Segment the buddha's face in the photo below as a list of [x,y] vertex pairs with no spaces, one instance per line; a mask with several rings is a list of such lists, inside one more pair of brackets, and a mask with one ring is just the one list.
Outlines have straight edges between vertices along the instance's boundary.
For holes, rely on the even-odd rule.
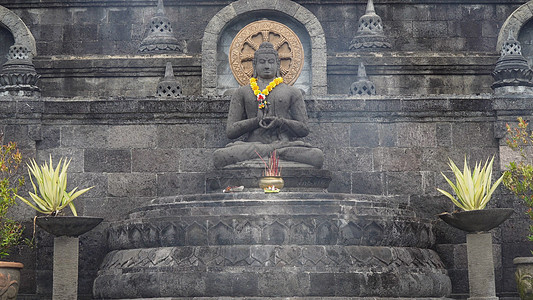
[[270,79],[274,78],[277,73],[278,69],[278,64],[275,54],[264,53],[258,55],[256,60],[255,69],[259,78]]

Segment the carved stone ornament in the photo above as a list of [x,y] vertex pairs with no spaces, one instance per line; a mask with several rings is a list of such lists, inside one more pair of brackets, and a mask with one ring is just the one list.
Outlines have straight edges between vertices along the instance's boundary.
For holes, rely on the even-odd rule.
[[533,299],[533,257],[517,257],[513,259],[513,262],[516,267],[515,278],[517,285],[517,289],[520,295],[520,299],[524,299],[529,300]]
[[174,75],[172,65],[170,62],[167,62],[165,72],[165,76],[159,81],[156,93],[156,97],[161,98],[174,98],[178,97],[182,95],[182,90],[179,84]]
[[16,293],[18,289],[18,283],[16,280],[12,280],[12,279],[10,274],[4,275],[5,274],[0,274],[0,299],[5,300],[16,299]]
[[375,95],[376,91],[375,86],[373,82],[369,80],[366,74],[366,70],[364,64],[360,62],[360,65],[358,69],[358,73],[357,80],[353,82],[350,88],[350,94],[356,96]]
[[158,0],[157,12],[151,20],[148,35],[143,40],[139,48],[139,52],[157,53],[164,52],[181,52],[182,50],[177,39],[173,36],[173,29],[169,18],[165,14],[162,0]]
[[533,72],[530,68],[526,59],[522,54],[520,42],[514,38],[513,34],[510,30],[508,38],[502,46],[501,55],[496,64],[495,70],[493,71],[492,75],[495,81],[491,87],[494,89],[502,87],[515,86],[522,86],[529,87],[533,86]]
[[380,49],[391,49],[391,44],[387,40],[383,32],[382,18],[375,13],[373,1],[369,0],[367,6],[365,14],[359,19],[358,28],[356,35],[351,42],[349,49],[357,51],[366,51]]
[[26,47],[18,44],[11,46],[8,55],[8,60],[2,67],[0,74],[0,93],[21,93],[29,97],[35,93],[39,93],[39,88],[35,85],[41,75],[38,75],[32,62],[30,50]]
[[267,20],[261,20],[249,24],[242,29],[235,37],[230,47],[229,56],[230,67],[236,80],[241,85],[247,85],[253,74],[253,60],[254,54],[262,42],[268,42],[272,43],[279,54],[281,62],[280,71],[285,83],[291,85],[295,83],[299,76],[302,70],[304,62],[304,54],[303,47],[299,38],[290,28],[278,22]]
[[19,291],[20,275],[20,271],[23,267],[23,264],[19,263],[9,262],[5,262],[1,261],[0,264],[0,300],[13,300],[17,299],[18,289]]

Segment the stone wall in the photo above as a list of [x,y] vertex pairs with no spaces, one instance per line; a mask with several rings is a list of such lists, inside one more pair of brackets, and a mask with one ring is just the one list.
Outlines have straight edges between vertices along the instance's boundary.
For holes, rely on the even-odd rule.
[[[106,250],[104,231],[109,222],[119,219],[130,209],[147,204],[152,199],[164,195],[205,193],[205,174],[212,170],[211,153],[229,142],[223,134],[229,98],[201,96],[201,45],[205,27],[214,15],[232,1],[165,0],[166,14],[172,20],[177,38],[184,47],[186,53],[169,55],[138,55],[137,50],[155,10],[155,0],[102,0],[78,1],[0,0],[0,4],[16,13],[27,25],[36,39],[38,56],[33,60],[41,77],[42,99],[20,98],[0,98],[0,128],[9,140],[17,140],[26,158],[72,157],[70,186],[96,186],[78,202],[80,214],[103,216],[105,223],[81,239],[80,298],[90,298],[92,281]],[[496,45],[499,31],[505,20],[525,0],[468,0],[464,1],[382,0],[374,4],[394,49],[386,53],[360,54],[347,51],[359,18],[364,13],[366,1],[302,0],[297,2],[315,14],[324,29],[327,43],[328,96],[308,97],[307,102],[312,132],[305,140],[323,149],[326,155],[325,167],[334,173],[329,192],[387,195],[407,195],[419,214],[436,219],[435,214],[454,207],[434,190],[447,185],[439,172],[448,172],[447,157],[459,163],[466,155],[471,162],[495,155],[503,167],[509,156],[502,141],[504,123],[513,121],[516,116],[533,116],[533,107],[527,99],[495,99],[490,95],[491,73],[497,58]],[[494,232],[497,289],[500,296],[515,296],[512,258],[531,254],[526,239],[528,221],[522,213],[523,206],[501,189],[491,205],[516,208],[517,213]],[[39,300],[50,294],[52,238],[38,229],[36,250],[23,249],[12,257],[24,262],[22,294]],[[464,234],[436,221],[437,250],[450,272],[455,296],[465,297],[468,291]],[[159,100],[152,98],[167,61],[171,61],[185,96],[174,100]],[[359,62],[365,63],[369,77],[376,85],[379,96],[368,98],[347,97],[349,86],[355,79]],[[31,228],[32,211],[19,205],[13,214]],[[1,40],[10,40],[3,29]]]
[[[44,161],[50,154],[56,160],[61,156],[72,157],[70,186],[96,186],[77,202],[80,214],[105,217],[105,223],[82,239],[81,279],[80,294],[91,295],[90,287],[97,268],[106,251],[103,232],[109,222],[120,219],[129,210],[149,203],[151,199],[164,195],[205,193],[205,174],[213,169],[211,156],[214,149],[225,145],[228,141],[224,135],[225,118],[229,103],[227,98],[184,97],[176,100],[161,100],[137,98],[78,99],[45,98],[36,100],[4,98],[0,99],[1,114],[0,127],[6,134],[6,139],[18,141],[26,157],[35,157]],[[498,139],[502,137],[502,122],[512,121],[518,113],[527,116],[533,114],[533,106],[525,100],[495,99],[488,94],[477,96],[376,97],[364,98],[329,96],[307,99],[311,130],[306,140],[324,150],[326,158],[324,168],[333,171],[333,179],[328,192],[386,195],[408,195],[412,206],[423,216],[435,219],[436,249],[449,269],[455,295],[464,296],[467,292],[464,234],[437,221],[436,214],[453,208],[450,202],[438,194],[434,187],[447,187],[439,172],[448,173],[447,157],[460,164],[465,156],[472,162],[486,159],[503,151]],[[520,212],[522,207],[503,193],[494,199],[492,206],[517,207],[517,214],[494,233],[498,291],[502,295],[511,295],[515,290],[512,273],[512,257],[529,254],[526,242],[527,220]],[[23,294],[46,294],[50,292],[48,283],[51,270],[51,237],[39,231],[36,252],[25,251],[22,260],[27,264]],[[25,220],[31,219],[32,212],[19,205],[16,215]]]
[[[432,52],[412,53],[392,52],[384,54],[360,54],[346,52],[328,56],[328,94],[349,94],[350,84],[356,80],[359,61],[364,63],[369,77],[375,84],[378,95],[453,94],[478,94],[491,92],[490,86],[493,80],[490,74],[494,69],[494,64],[497,60],[497,54],[472,54],[452,53],[436,57]],[[165,62],[172,62],[175,75],[181,86],[184,95],[201,95],[201,60],[198,55],[181,55],[133,56],[87,56],[83,57],[71,56],[55,57],[51,58],[41,57],[34,60],[37,71],[42,76],[38,83],[44,97],[154,97],[158,81],[164,76]]]
[[[156,1],[139,0],[129,1],[57,1],[46,3],[39,1],[13,1],[1,0],[0,4],[12,10],[20,16],[32,32],[36,40],[39,55],[135,54],[148,26],[147,23],[155,11]],[[452,1],[440,1],[430,4],[426,1],[392,1],[388,0],[375,2],[376,12],[383,20],[385,34],[389,37],[396,51],[471,51],[494,52],[499,29],[505,20],[518,6],[526,1],[513,0],[503,3],[486,0]],[[294,1],[307,8],[316,15],[324,29],[327,39],[329,53],[346,52],[357,27],[357,21],[364,13],[367,0],[361,0],[348,4],[344,1],[333,0],[309,1]],[[200,53],[203,30],[211,18],[221,9],[233,1],[182,1],[174,0],[165,2],[167,16],[171,19],[178,39],[184,42],[189,53]]]
[[[164,70],[165,61],[172,61],[185,95],[199,95],[201,88],[201,43],[206,26],[213,16],[231,1],[165,1],[167,16],[172,20],[176,36],[185,50],[185,56],[173,55],[164,59],[146,55],[138,55],[138,48],[148,28],[147,23],[154,14],[156,1],[94,1],[88,2],[57,1],[46,3],[35,1],[0,1],[0,4],[15,12],[26,23],[36,39],[38,56],[35,62],[38,72],[43,75],[40,85],[46,97],[70,97],[151,96]],[[364,14],[366,1],[357,1],[353,4],[324,0],[320,1],[295,1],[315,14],[324,29],[327,44],[328,94],[348,94],[349,86],[355,79],[359,62],[364,62],[371,80],[375,82],[378,95],[430,94],[476,94],[490,92],[491,74],[497,59],[496,45],[499,31],[506,18],[524,1],[508,1],[503,4],[489,0],[463,1],[459,4],[454,1],[441,1],[431,5],[424,1],[378,1],[376,11],[383,19],[385,33],[393,44],[392,52],[366,55],[348,52],[348,47],[356,31],[359,17]]]

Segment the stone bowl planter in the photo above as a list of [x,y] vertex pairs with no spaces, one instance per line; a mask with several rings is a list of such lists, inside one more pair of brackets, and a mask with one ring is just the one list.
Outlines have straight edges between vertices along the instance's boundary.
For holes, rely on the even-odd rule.
[[451,226],[470,233],[479,232],[486,232],[498,226],[506,220],[515,211],[510,208],[491,208],[493,209],[488,209],[468,211],[463,211],[451,213],[446,212],[438,215],[441,219]]
[[22,263],[10,262],[4,262],[0,261],[0,299],[16,299],[18,293],[20,282],[20,270],[24,267]]
[[80,216],[41,216],[36,218],[36,224],[44,230],[49,233],[57,237],[62,236],[77,237],[93,229],[103,221],[103,218],[96,217]]
[[515,278],[517,285],[518,290],[521,300],[533,300],[533,257],[518,257],[513,260],[513,262],[516,266]]

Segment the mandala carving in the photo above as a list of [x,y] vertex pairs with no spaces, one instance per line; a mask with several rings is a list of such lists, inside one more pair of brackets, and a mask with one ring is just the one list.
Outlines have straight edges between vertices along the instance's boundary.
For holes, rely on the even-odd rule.
[[304,53],[302,43],[296,34],[288,27],[278,22],[267,20],[261,20],[249,24],[242,29],[235,37],[230,47],[229,56],[230,67],[235,78],[241,85],[247,85],[253,74],[253,65],[252,67],[254,53],[262,42],[268,42],[272,43],[279,54],[281,62],[280,71],[285,83],[292,85],[296,82],[302,70],[304,62]]

